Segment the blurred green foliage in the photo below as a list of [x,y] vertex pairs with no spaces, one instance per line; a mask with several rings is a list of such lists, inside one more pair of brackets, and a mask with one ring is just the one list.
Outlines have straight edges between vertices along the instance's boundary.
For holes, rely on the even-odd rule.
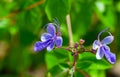
[[[120,20],[120,1],[118,0],[0,0],[0,77],[37,77],[36,74],[40,77],[44,76],[49,77],[65,77],[69,76],[72,65],[73,60],[71,60],[72,56],[69,56],[69,52],[66,51],[62,49],[56,49],[50,52],[46,52],[46,50],[39,52],[38,53],[34,52],[33,47],[35,42],[40,40],[40,36],[45,30],[45,25],[50,22],[52,22],[53,18],[58,18],[60,22],[61,26],[61,30],[63,38],[63,46],[65,46],[69,44],[68,32],[67,30],[66,21],[66,15],[70,13],[74,42],[78,42],[80,38],[82,38],[86,40],[85,45],[87,48],[90,48],[93,42],[97,37],[97,34],[103,29],[109,27],[111,31],[115,38],[114,42],[110,45],[112,51],[118,55],[119,55],[120,45],[120,32],[119,28]],[[74,77],[84,77],[84,74],[83,74],[79,71],[82,70],[86,72],[91,76],[89,77],[105,77],[106,75],[106,69],[110,69],[113,66],[104,59],[100,60],[96,60],[95,55],[94,55],[90,53],[82,53],[84,54],[80,54],[77,63],[77,69]],[[39,72],[43,70],[46,70],[42,73],[36,73],[37,71]],[[119,58],[117,55],[117,59]]]

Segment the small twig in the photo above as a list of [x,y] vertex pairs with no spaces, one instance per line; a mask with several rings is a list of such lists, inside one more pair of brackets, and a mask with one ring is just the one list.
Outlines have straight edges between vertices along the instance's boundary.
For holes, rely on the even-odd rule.
[[72,50],[72,47],[56,47],[53,49],[58,49],[69,50],[67,51],[72,52],[71,48]]
[[77,65],[76,64],[77,58],[79,53],[77,52],[76,52],[73,54],[74,58],[73,67]]
[[0,20],[4,19],[5,18],[9,18],[13,17],[19,13],[24,12],[22,11],[27,11],[40,5],[44,3],[46,1],[44,0],[40,0],[40,1],[33,4],[27,7],[23,10],[19,10],[15,12],[11,13],[6,16],[0,18]]
[[78,53],[90,52],[94,54],[96,54],[96,50],[91,49],[81,48],[81,51],[80,49]]
[[76,63],[77,59],[79,53],[77,51],[72,55],[74,56],[74,60],[73,64],[72,69],[71,77],[73,77],[76,67]]
[[37,2],[36,3],[29,6],[25,8],[25,10],[29,10],[35,7],[40,5],[46,1],[44,0],[39,0],[41,1]]

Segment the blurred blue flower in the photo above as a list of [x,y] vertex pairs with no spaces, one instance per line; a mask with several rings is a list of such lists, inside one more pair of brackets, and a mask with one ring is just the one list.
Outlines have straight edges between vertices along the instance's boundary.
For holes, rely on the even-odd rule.
[[47,32],[42,34],[41,39],[41,41],[36,42],[34,46],[34,51],[40,51],[46,48],[47,48],[47,51],[51,51],[54,47],[56,43],[57,48],[58,47],[61,47],[62,45],[63,40],[62,39],[61,34],[59,29],[61,29],[59,27],[61,26],[57,26],[57,30],[58,29],[56,33],[56,29],[54,25],[56,25],[54,23],[50,23],[48,24],[47,25]]
[[102,59],[105,54],[106,59],[112,64],[114,64],[116,62],[116,58],[115,54],[111,52],[109,47],[107,45],[111,43],[114,39],[114,38],[110,32],[108,32],[109,34],[109,36],[105,37],[101,42],[100,39],[100,35],[105,31],[101,31],[103,32],[100,32],[98,36],[98,40],[95,40],[93,44],[93,49],[96,50],[97,48],[96,57],[98,60]]

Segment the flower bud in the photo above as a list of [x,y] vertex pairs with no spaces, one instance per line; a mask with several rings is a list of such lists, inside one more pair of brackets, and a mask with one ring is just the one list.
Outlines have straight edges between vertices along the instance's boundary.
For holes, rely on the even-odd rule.
[[77,48],[79,44],[78,43],[77,41],[74,45],[74,48]]
[[84,44],[85,40],[81,39],[80,40],[79,42],[81,45]]

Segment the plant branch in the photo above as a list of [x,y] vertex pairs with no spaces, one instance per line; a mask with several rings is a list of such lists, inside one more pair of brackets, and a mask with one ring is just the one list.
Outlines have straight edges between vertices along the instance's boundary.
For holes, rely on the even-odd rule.
[[44,0],[39,0],[41,1],[37,2],[36,3],[29,6],[25,8],[25,10],[29,10],[42,4],[46,1]]
[[76,52],[72,55],[74,56],[74,60],[73,64],[72,69],[71,77],[73,77],[76,67],[76,63],[78,55],[78,52]]
[[24,12],[22,11],[27,11],[40,5],[44,3],[45,1],[46,0],[41,0],[37,2],[33,4],[32,4],[24,9],[25,10],[18,10],[15,12],[13,12],[9,14],[6,16],[0,18],[0,20],[4,19],[5,18],[9,18],[13,17],[19,13]]

